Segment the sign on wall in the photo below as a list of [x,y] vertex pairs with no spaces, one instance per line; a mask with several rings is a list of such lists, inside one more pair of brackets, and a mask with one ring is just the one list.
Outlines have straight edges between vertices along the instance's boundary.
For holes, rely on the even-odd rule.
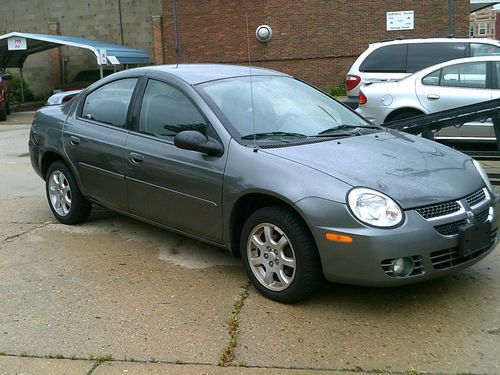
[[26,50],[27,48],[27,43],[26,38],[20,37],[12,37],[8,38],[8,50]]
[[414,30],[414,10],[410,11],[386,12],[386,20],[387,24],[386,31],[401,30]]

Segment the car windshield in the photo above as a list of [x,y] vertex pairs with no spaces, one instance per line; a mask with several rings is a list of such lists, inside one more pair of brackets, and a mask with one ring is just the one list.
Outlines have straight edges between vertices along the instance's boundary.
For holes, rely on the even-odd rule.
[[250,77],[239,77],[220,80],[205,83],[199,86],[201,93],[216,105],[242,139],[252,139],[253,134],[257,135],[256,140],[284,138],[327,136],[344,136],[358,133],[360,128],[374,126],[328,96],[310,86],[290,77],[268,76],[252,76],[250,85]]

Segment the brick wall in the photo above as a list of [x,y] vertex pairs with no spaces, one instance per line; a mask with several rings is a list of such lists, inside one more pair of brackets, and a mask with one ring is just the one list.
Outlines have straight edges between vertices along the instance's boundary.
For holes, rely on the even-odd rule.
[[[0,0],[0,34],[16,31],[21,32],[49,34],[49,22],[58,22],[60,34],[95,39],[117,44],[121,44],[118,0],[87,0],[83,1],[67,0]],[[129,46],[144,49],[153,57],[152,16],[161,14],[161,0],[121,0],[124,43]],[[47,51],[30,56],[26,62],[24,72],[25,79],[36,94],[50,93],[57,82],[57,73],[53,79],[54,72],[52,68],[54,64],[54,52]],[[59,52],[60,58],[67,57],[67,78],[71,80],[80,70],[97,69],[95,56],[90,51],[69,47],[60,47]],[[13,73],[17,73],[14,68]]]
[[[252,0],[242,1],[220,0],[177,0],[177,18],[181,63],[210,62],[248,64],[246,22],[248,16],[250,51],[250,58],[256,66],[264,66],[284,71],[324,88],[332,87],[342,84],[347,70],[358,55],[372,42],[400,37],[444,37],[449,34],[448,13],[448,2],[431,0],[365,0],[361,1],[337,0]],[[172,0],[163,0],[163,54],[165,63],[175,63],[174,36],[172,17]],[[415,29],[410,31],[386,31],[386,11],[415,10]],[[467,36],[469,21],[469,1],[454,0],[455,36]],[[256,27],[265,22],[273,28],[273,39],[267,44],[259,43],[255,37]]]

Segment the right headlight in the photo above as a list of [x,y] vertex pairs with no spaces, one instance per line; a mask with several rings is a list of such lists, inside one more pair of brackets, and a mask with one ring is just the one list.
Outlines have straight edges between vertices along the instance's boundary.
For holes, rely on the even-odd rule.
[[350,209],[357,219],[367,224],[374,226],[387,228],[397,226],[402,222],[404,217],[402,209],[399,206],[395,201],[386,195],[375,190],[364,188],[354,188],[347,194],[347,202]]
[[480,163],[474,159],[472,159],[473,164],[485,183],[489,191],[489,192],[494,193],[494,191],[493,186],[492,186],[488,176],[484,169]]

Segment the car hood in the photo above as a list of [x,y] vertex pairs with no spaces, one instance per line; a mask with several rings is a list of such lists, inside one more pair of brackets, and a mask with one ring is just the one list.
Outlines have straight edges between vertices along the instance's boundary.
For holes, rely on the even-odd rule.
[[471,158],[446,146],[419,137],[396,131],[387,130],[382,132],[297,146],[269,148],[263,151],[317,170],[353,186],[368,187],[387,194],[394,199],[405,209],[428,205],[464,197],[480,189],[485,184],[474,166]]

